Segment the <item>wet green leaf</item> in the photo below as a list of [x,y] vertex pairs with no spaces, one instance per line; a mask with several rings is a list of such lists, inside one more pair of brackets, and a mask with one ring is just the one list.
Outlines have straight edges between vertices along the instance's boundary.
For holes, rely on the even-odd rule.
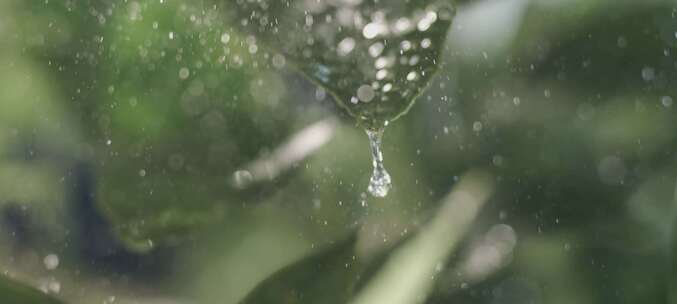
[[228,1],[226,6],[232,14],[231,19],[238,28],[252,35],[251,44],[262,43],[285,57],[273,57],[273,65],[289,64],[332,94],[336,102],[365,128],[376,129],[406,113],[413,104],[416,98],[427,85],[440,65],[438,59],[444,47],[446,35],[454,15],[454,9],[450,0],[391,1],[381,2],[372,0],[335,2],[327,1]]

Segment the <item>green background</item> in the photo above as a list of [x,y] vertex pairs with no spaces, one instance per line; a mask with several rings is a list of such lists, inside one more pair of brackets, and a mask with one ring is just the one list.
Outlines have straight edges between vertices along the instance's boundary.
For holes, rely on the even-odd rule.
[[[206,1],[0,0],[0,275],[42,291],[67,303],[239,303],[345,303],[362,299],[382,285],[393,294],[412,289],[421,303],[677,303],[674,242],[677,130],[677,5],[674,1],[554,0],[458,1],[455,19],[436,66],[437,73],[409,113],[391,124],[384,135],[384,157],[395,186],[386,199],[376,199],[364,194],[372,170],[366,134],[325,91],[288,64],[273,64],[276,49],[240,27],[242,15],[231,12],[246,0]],[[41,303],[26,288],[0,282],[0,303]],[[314,139],[323,143],[299,159],[280,157],[290,145],[303,146]],[[463,192],[485,198],[476,214],[463,203]],[[433,261],[430,279],[388,286],[393,280],[425,274]],[[58,255],[59,265],[53,271],[44,267],[47,255]],[[468,217],[445,222],[448,208]],[[397,5],[381,0],[384,9]],[[278,7],[277,15],[293,14]],[[462,194],[446,196],[453,188]]]

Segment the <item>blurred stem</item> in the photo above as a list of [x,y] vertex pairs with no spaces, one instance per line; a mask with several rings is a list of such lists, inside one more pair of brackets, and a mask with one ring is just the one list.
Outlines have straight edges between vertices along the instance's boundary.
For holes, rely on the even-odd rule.
[[468,230],[482,207],[493,191],[494,187],[492,176],[485,172],[473,171],[464,176],[451,193],[444,198],[442,206],[433,220],[413,239],[396,251],[370,283],[360,292],[352,303],[357,304],[374,304],[378,303],[403,304],[420,303],[424,301],[433,287],[438,265],[444,263]]
[[[248,164],[241,170],[236,171],[231,179],[230,184],[237,189],[245,189],[257,183],[273,180],[285,172],[291,169],[297,163],[312,155],[329,142],[334,137],[338,122],[333,116],[316,122],[296,133],[288,140],[279,146],[269,155],[257,159]],[[244,177],[242,173],[247,174]]]

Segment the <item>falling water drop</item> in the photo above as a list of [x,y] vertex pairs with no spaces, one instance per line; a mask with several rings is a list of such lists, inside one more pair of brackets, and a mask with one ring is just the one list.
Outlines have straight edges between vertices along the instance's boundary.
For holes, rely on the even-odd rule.
[[381,142],[383,134],[383,128],[378,130],[367,130],[366,132],[369,138],[373,162],[373,171],[368,188],[369,193],[376,197],[386,197],[392,186],[391,177],[384,167],[382,151],[381,150]]

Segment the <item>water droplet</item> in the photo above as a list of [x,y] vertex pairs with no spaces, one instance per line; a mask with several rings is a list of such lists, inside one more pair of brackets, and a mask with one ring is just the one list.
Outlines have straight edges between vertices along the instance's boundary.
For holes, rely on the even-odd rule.
[[355,47],[355,40],[349,37],[344,39],[338,44],[337,51],[340,56],[346,56],[352,52]]
[[409,82],[410,81],[417,80],[415,79],[419,76],[418,75],[415,71],[411,71],[411,72],[407,74],[406,78]]
[[655,79],[655,69],[651,67],[644,67],[641,72],[641,75],[644,81],[649,82]]
[[387,93],[388,92],[392,90],[393,85],[390,83],[388,83],[383,86],[382,91]]
[[239,189],[243,189],[250,185],[253,180],[253,176],[249,171],[243,170],[237,170],[233,175],[233,179],[235,187]]
[[59,257],[55,254],[50,254],[46,256],[45,257],[43,260],[44,265],[47,270],[54,270],[59,266],[60,260],[59,262]]
[[482,131],[483,127],[483,124],[481,122],[477,121],[473,123],[473,130],[476,132],[478,132]]
[[286,60],[285,57],[279,54],[275,54],[272,59],[272,63],[274,67],[279,69],[283,68],[286,64]]
[[387,27],[386,25],[382,23],[378,23],[374,22],[375,23],[370,23],[366,25],[363,29],[363,36],[368,39],[372,39],[378,36],[379,35],[387,33]]
[[184,80],[188,78],[190,74],[190,70],[188,68],[184,67],[179,70],[179,78],[183,80]]
[[220,40],[223,44],[227,44],[230,40],[230,35],[227,33],[223,33],[220,38]]
[[426,15],[418,22],[417,26],[418,30],[422,32],[427,31],[436,20],[437,22],[437,13],[432,11],[430,11],[426,13]]
[[376,42],[378,43],[375,43],[369,47],[368,51],[371,56],[375,58],[381,55],[385,48],[384,44],[380,42]]
[[370,102],[374,99],[375,95],[375,91],[374,90],[371,86],[367,85],[362,85],[357,91],[357,96],[359,100],[366,103],[366,102]]
[[425,49],[429,48],[432,44],[432,43],[431,39],[427,38],[426,38],[421,41],[421,46],[424,50]]
[[673,101],[672,97],[668,96],[664,96],[662,97],[661,98],[661,102],[664,107],[671,107],[673,103]]
[[376,197],[386,197],[392,186],[391,177],[384,167],[382,151],[381,150],[381,142],[383,134],[383,129],[378,130],[368,130],[366,131],[369,138],[373,162],[373,172],[368,189],[370,194]]
[[383,69],[377,71],[376,76],[377,80],[382,80],[386,78],[388,74],[387,70]]

